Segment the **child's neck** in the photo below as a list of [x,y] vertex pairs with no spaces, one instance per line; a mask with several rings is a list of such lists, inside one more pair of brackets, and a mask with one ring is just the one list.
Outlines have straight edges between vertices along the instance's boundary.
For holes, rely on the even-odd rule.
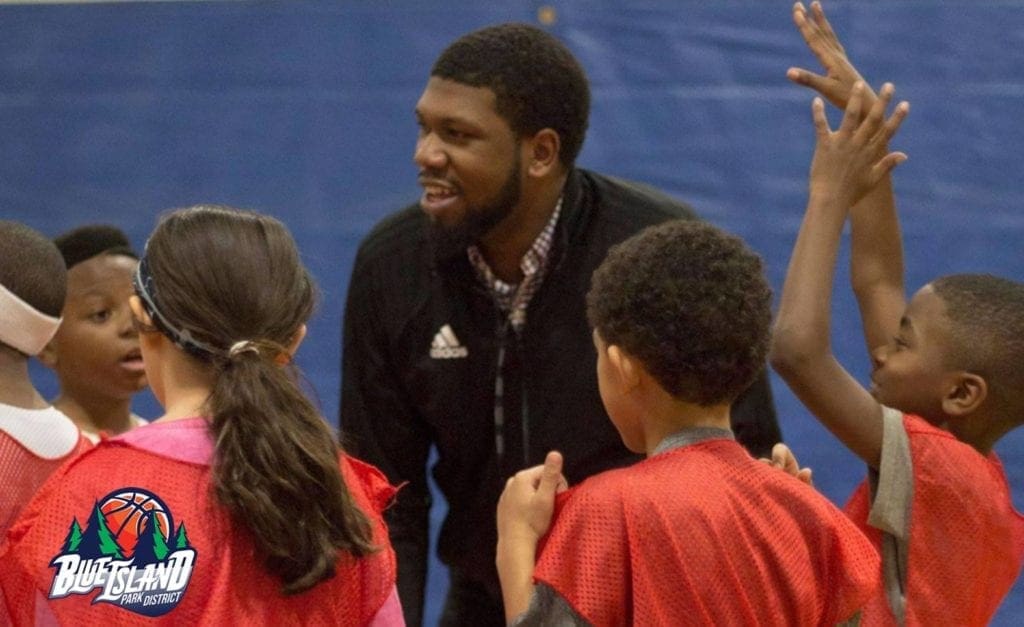
[[731,430],[730,411],[731,404],[727,403],[708,406],[702,406],[667,397],[649,405],[644,421],[645,451],[648,456],[652,455],[662,441],[669,436],[685,429],[707,427]]
[[971,446],[981,454],[987,456],[991,451],[996,442],[1020,423],[998,416],[984,415],[978,411],[969,416],[949,420],[946,424],[946,428],[959,440]]
[[134,427],[131,416],[130,399],[115,399],[103,397],[77,394],[73,396],[63,391],[53,402],[54,407],[70,417],[81,430],[92,433],[106,432],[111,435],[119,434],[127,431]]
[[0,403],[25,409],[44,409],[50,405],[38,392],[32,383],[28,369],[28,359],[19,353],[15,354],[12,350],[4,346],[0,346]]

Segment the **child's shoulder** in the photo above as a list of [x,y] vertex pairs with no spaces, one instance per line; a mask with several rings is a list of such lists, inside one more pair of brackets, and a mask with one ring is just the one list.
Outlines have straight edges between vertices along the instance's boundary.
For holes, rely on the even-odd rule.
[[[958,439],[952,432],[931,424],[921,417],[913,414],[902,414],[902,425],[908,440],[915,466],[923,464],[925,459],[935,457],[943,459],[943,465],[950,463],[981,467],[1001,466],[995,453],[983,454],[969,444]],[[951,480],[956,478],[952,475]]]
[[591,476],[571,490],[571,499],[591,507],[607,506],[618,507],[624,504],[640,504],[661,499],[666,492],[712,492],[727,484],[738,481],[744,470],[759,473],[764,465],[751,459],[735,441],[722,439],[701,442],[658,454],[627,467],[611,470]]
[[632,491],[629,486],[637,476],[637,464],[627,467],[609,470],[591,476],[571,488],[562,498],[579,506],[585,503],[588,506],[600,506],[607,504],[620,503],[623,498],[629,498]]
[[914,414],[901,413],[901,418],[904,429],[908,435],[912,435],[934,436],[943,439],[958,441],[953,434],[946,430],[931,424],[922,417]]

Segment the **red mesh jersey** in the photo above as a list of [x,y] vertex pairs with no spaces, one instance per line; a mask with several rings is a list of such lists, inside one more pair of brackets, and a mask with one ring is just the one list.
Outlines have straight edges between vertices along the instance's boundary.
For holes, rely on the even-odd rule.
[[701,442],[655,456],[628,468],[601,473],[560,496],[554,523],[540,554],[534,578],[553,587],[580,615],[598,627],[614,625],[670,626],[689,625],[833,625],[852,616],[879,590],[880,568],[878,553],[850,520],[818,493],[789,475],[751,458],[736,442],[724,439]]
[[0,481],[4,485],[0,492],[0,539],[14,521],[19,512],[25,507],[49,476],[68,460],[76,456],[91,446],[88,440],[80,436],[78,444],[67,455],[54,459],[41,458],[5,432],[0,431]]
[[[299,595],[282,596],[280,580],[265,572],[257,558],[249,532],[231,521],[225,509],[214,502],[211,493],[211,467],[172,459],[114,440],[104,441],[58,471],[9,531],[8,542],[0,548],[0,593],[16,625],[31,625],[37,616],[52,616],[62,624],[143,625],[160,624],[189,625],[365,625],[378,611],[395,585],[395,559],[381,515],[395,491],[375,468],[343,455],[339,461],[345,482],[361,510],[371,519],[377,552],[358,560],[341,552],[334,577]],[[188,545],[196,551],[191,577],[176,607],[154,619],[125,609],[114,603],[90,603],[100,590],[48,600],[57,570],[50,562],[66,547],[73,519],[84,528],[99,498],[129,486],[144,489],[159,497],[172,513],[174,529],[185,523]],[[174,545],[173,533],[167,544]]]
[[[913,471],[913,484],[909,528],[909,550],[905,596],[906,625],[939,625],[986,626],[1019,574],[1024,556],[1024,518],[1013,507],[1004,470],[995,453],[985,457],[946,431],[932,426],[917,416],[905,415],[903,421],[909,440]],[[848,515],[861,526],[877,547],[881,545],[881,533],[867,524],[870,507],[868,486],[866,481],[855,492],[846,507]],[[864,613],[862,625],[890,625],[896,623],[883,595],[872,601]]]

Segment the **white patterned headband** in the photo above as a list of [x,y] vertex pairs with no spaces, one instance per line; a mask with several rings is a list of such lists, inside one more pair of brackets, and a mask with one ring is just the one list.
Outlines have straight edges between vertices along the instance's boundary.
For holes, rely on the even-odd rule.
[[55,334],[62,318],[46,315],[34,308],[4,286],[0,284],[0,321],[0,341],[30,356],[38,355]]

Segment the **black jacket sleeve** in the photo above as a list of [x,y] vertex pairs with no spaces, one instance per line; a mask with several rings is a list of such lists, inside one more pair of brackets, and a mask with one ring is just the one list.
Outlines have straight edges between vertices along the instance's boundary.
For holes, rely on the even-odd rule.
[[782,434],[778,423],[767,371],[763,371],[754,382],[732,405],[731,422],[736,439],[755,457],[770,457],[773,445],[782,441]]
[[385,512],[391,542],[396,552],[398,569],[398,590],[407,624],[411,626],[421,625],[429,545],[428,541],[430,498],[426,475],[426,466],[430,445],[429,431],[414,408],[389,358],[389,348],[383,320],[382,301],[376,298],[375,280],[357,259],[348,293],[343,325],[342,372],[340,423],[343,446],[357,457],[377,466],[393,484],[400,486],[394,505]]

